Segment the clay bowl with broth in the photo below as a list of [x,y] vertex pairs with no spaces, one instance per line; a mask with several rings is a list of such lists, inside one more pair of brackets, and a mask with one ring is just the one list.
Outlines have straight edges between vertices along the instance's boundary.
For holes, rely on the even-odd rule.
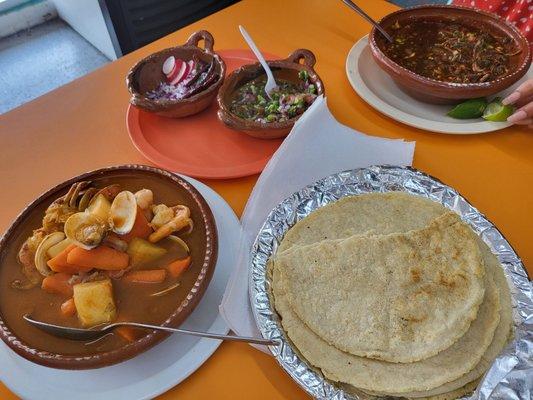
[[389,42],[373,27],[369,36],[369,44],[374,59],[380,68],[387,73],[402,90],[414,98],[425,102],[437,104],[451,104],[468,99],[492,96],[511,86],[526,74],[531,64],[531,52],[527,40],[515,26],[493,14],[465,7],[432,5],[402,9],[385,16],[379,23],[392,37],[394,42]]

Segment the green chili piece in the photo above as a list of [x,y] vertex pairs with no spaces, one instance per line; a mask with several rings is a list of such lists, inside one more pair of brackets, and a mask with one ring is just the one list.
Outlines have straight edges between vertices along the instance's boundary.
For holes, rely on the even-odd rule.
[[267,101],[260,93],[259,95],[258,93],[257,98],[259,105],[264,105],[268,102]]
[[272,114],[270,113],[275,113],[278,111],[279,103],[278,101],[274,101],[270,103],[269,103],[265,110],[266,110],[267,113]]
[[293,106],[290,106],[287,112],[290,118],[294,117],[296,114],[296,106],[292,105]]
[[306,70],[303,70],[299,71],[298,75],[301,80],[306,81],[307,81],[307,80],[309,76],[307,71]]

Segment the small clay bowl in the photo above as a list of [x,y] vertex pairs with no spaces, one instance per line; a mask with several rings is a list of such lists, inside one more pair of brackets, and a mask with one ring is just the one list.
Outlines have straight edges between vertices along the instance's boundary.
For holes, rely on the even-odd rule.
[[[224,80],[226,65],[220,56],[213,51],[214,39],[209,32],[203,30],[193,33],[184,45],[166,49],[153,54],[141,60],[130,69],[126,79],[126,84],[131,95],[130,102],[134,106],[161,116],[177,118],[193,115],[205,109],[211,104]],[[215,62],[215,72],[218,76],[216,81],[202,91],[184,99],[178,100],[171,100],[165,99],[153,100],[146,97],[145,93],[155,89],[166,79],[162,71],[162,65],[170,55],[185,61],[191,60],[195,56],[208,63]],[[197,44],[203,39],[205,48],[201,49]]]
[[525,75],[531,63],[531,54],[529,45],[527,40],[516,27],[494,14],[465,7],[437,5],[431,5],[402,9],[387,15],[379,23],[386,30],[397,21],[400,23],[415,20],[451,20],[511,38],[522,51],[518,54],[510,57],[510,66],[508,74],[496,80],[479,83],[448,83],[424,77],[404,68],[393,61],[381,50],[385,40],[374,27],[370,32],[369,39],[370,48],[374,59],[380,68],[386,72],[405,93],[418,100],[429,103],[440,104],[451,104],[468,99],[493,96],[512,85]]
[[[218,251],[217,230],[213,215],[207,203],[200,193],[190,184],[175,174],[157,168],[141,165],[123,165],[104,168],[86,173],[68,180],[50,189],[25,208],[0,239],[0,286],[2,291],[15,290],[11,288],[11,274],[22,275],[13,268],[20,269],[17,259],[17,254],[20,247],[33,230],[41,226],[44,211],[53,200],[65,194],[73,183],[89,180],[101,187],[114,183],[119,183],[124,187],[134,191],[144,187],[154,189],[155,198],[164,198],[177,204],[185,204],[190,208],[195,230],[188,236],[192,259],[190,279],[183,279],[181,287],[183,291],[178,298],[167,300],[174,302],[167,308],[171,310],[161,325],[175,327],[179,326],[191,313],[200,301],[214,272]],[[16,353],[32,362],[53,368],[78,370],[98,368],[115,364],[136,356],[166,338],[169,334],[159,331],[146,331],[134,341],[112,349],[102,350],[80,354],[71,351],[52,350],[52,346],[59,348],[72,345],[68,339],[57,338],[26,323],[18,313],[23,304],[17,305],[0,303],[0,338]],[[18,295],[23,303],[29,304],[22,297],[36,294],[31,288],[28,294],[22,292]],[[10,312],[6,312],[6,307],[10,307]]]
[[[230,105],[236,91],[242,86],[248,82],[260,76],[266,74],[259,63],[245,65],[229,74],[221,88],[217,97],[217,101],[219,106],[218,116],[219,120],[229,127],[254,137],[264,139],[269,139],[286,137],[300,116],[282,122],[264,123],[246,120],[234,115],[230,110]],[[293,82],[301,82],[297,74],[303,70],[307,71],[310,80],[315,86],[317,90],[317,95],[322,95],[325,91],[324,86],[322,81],[314,69],[316,59],[313,53],[306,49],[297,49],[289,55],[286,59],[271,61],[267,61],[275,77],[281,79]]]

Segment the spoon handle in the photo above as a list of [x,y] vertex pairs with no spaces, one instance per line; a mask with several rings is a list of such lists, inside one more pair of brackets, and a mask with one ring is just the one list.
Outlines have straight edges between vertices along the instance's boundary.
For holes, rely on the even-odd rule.
[[264,69],[266,73],[268,79],[274,81],[274,77],[271,70],[266,61],[257,47],[250,36],[247,32],[242,25],[239,25],[239,29],[243,37],[252,51],[255,55]]
[[357,13],[365,19],[371,24],[376,27],[376,28],[389,42],[393,42],[393,41],[389,34],[372,18],[362,9],[357,5],[350,0],[342,0],[345,5],[346,5]]
[[106,327],[108,329],[112,327],[126,326],[150,329],[159,330],[174,333],[186,334],[188,335],[222,340],[244,342],[263,345],[275,345],[278,343],[274,340],[265,339],[259,338],[249,337],[229,335],[220,334],[187,330],[175,328],[132,322],[118,322]]

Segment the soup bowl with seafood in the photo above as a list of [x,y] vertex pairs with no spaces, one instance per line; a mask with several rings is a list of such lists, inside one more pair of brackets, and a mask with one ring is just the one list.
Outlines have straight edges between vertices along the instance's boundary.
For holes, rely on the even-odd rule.
[[171,173],[147,166],[131,165],[106,168],[84,174],[60,184],[39,197],[22,212],[0,240],[0,337],[14,351],[29,360],[50,367],[68,369],[86,369],[111,365],[133,357],[167,337],[165,333],[120,327],[95,342],[74,341],[50,335],[29,324],[23,317],[28,314],[34,319],[59,325],[78,328],[92,328],[118,321],[140,322],[177,327],[195,308],[207,287],[214,270],[217,256],[217,233],[212,213],[202,196],[187,182]]
[[369,42],[372,54],[379,67],[387,73],[404,92],[421,101],[438,104],[456,103],[461,100],[491,96],[511,86],[526,74],[531,62],[530,46],[524,36],[511,24],[490,13],[457,6],[421,6],[396,11],[384,17],[379,23],[393,38],[392,43],[386,40],[374,27],[370,33]]

